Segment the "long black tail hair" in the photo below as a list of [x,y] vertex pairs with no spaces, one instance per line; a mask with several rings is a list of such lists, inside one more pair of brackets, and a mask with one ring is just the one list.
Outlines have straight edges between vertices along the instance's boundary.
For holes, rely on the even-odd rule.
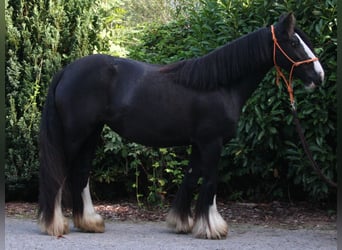
[[59,114],[58,114],[55,103],[55,91],[58,84],[63,75],[63,70],[55,75],[50,85],[41,120],[39,138],[39,158],[40,162],[39,185],[39,209],[38,214],[40,222],[45,224],[47,226],[53,221],[56,197],[59,191],[63,187],[66,177],[66,161],[63,146],[63,129]]

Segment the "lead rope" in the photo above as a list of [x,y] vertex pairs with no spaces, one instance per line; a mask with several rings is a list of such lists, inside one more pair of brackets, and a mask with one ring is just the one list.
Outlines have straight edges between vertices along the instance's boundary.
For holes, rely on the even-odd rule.
[[[298,118],[294,97],[292,84],[292,80],[293,72],[294,68],[302,64],[309,63],[319,60],[317,57],[297,62],[291,59],[280,46],[277,41],[275,34],[274,27],[275,26],[271,25],[272,38],[274,43],[273,50],[273,60],[276,71],[276,84],[279,86],[280,77],[283,80],[287,88],[289,96],[291,108],[291,111],[293,115],[296,129],[301,141],[301,143],[314,171],[318,174],[318,176],[332,187],[337,188],[337,184],[324,175],[321,169],[317,163],[314,159],[311,151],[305,138],[302,127]],[[288,81],[281,70],[281,69],[276,62],[276,48],[278,48],[281,52],[292,64],[291,70],[290,71]]]

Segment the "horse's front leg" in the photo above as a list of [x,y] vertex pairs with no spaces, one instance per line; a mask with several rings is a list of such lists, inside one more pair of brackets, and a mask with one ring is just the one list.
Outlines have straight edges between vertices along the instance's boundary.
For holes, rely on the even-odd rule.
[[195,214],[195,224],[193,228],[193,233],[196,237],[200,238],[215,239],[221,239],[226,237],[228,233],[228,225],[222,217],[217,210],[216,201],[217,182],[218,170],[218,164],[221,152],[222,146],[222,140],[216,140],[212,142],[200,145],[201,159],[201,171],[203,179],[202,185],[200,189],[199,197],[197,202]]
[[192,148],[189,165],[186,171],[185,176],[181,185],[173,202],[172,207],[166,219],[167,223],[169,227],[174,228],[177,233],[191,233],[193,226],[193,220],[191,212],[191,202],[193,198],[193,194],[194,190],[197,185],[198,180],[200,176],[200,167],[199,169],[200,155],[197,146],[193,145]]

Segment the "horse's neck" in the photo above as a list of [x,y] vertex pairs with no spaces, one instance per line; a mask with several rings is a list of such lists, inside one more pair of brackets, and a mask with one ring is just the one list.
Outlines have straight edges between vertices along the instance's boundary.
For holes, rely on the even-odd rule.
[[251,96],[265,76],[269,70],[265,69],[264,71],[259,71],[255,73],[252,72],[246,73],[246,77],[242,78],[238,84],[234,85],[234,87],[230,90],[238,93],[240,97],[240,102],[241,108]]
[[[266,75],[273,67],[273,60],[272,56],[273,46],[271,33],[268,28],[263,28],[237,40],[235,46],[239,49],[234,53],[228,50],[227,55],[236,57],[231,59],[233,59],[239,62],[239,67],[234,70],[235,65],[232,64],[228,65],[232,68],[226,70],[231,73],[235,70],[235,74],[233,79],[229,79],[233,82],[226,84],[227,90],[231,89],[235,92],[238,92],[241,100],[241,105],[243,105],[256,89]],[[241,43],[241,48],[239,44],[239,43]]]

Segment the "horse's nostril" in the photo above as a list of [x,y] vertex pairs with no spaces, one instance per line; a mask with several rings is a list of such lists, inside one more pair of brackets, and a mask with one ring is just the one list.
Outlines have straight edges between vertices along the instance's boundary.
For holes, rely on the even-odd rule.
[[306,88],[309,90],[314,90],[316,87],[315,82],[314,84],[313,82],[309,84]]

